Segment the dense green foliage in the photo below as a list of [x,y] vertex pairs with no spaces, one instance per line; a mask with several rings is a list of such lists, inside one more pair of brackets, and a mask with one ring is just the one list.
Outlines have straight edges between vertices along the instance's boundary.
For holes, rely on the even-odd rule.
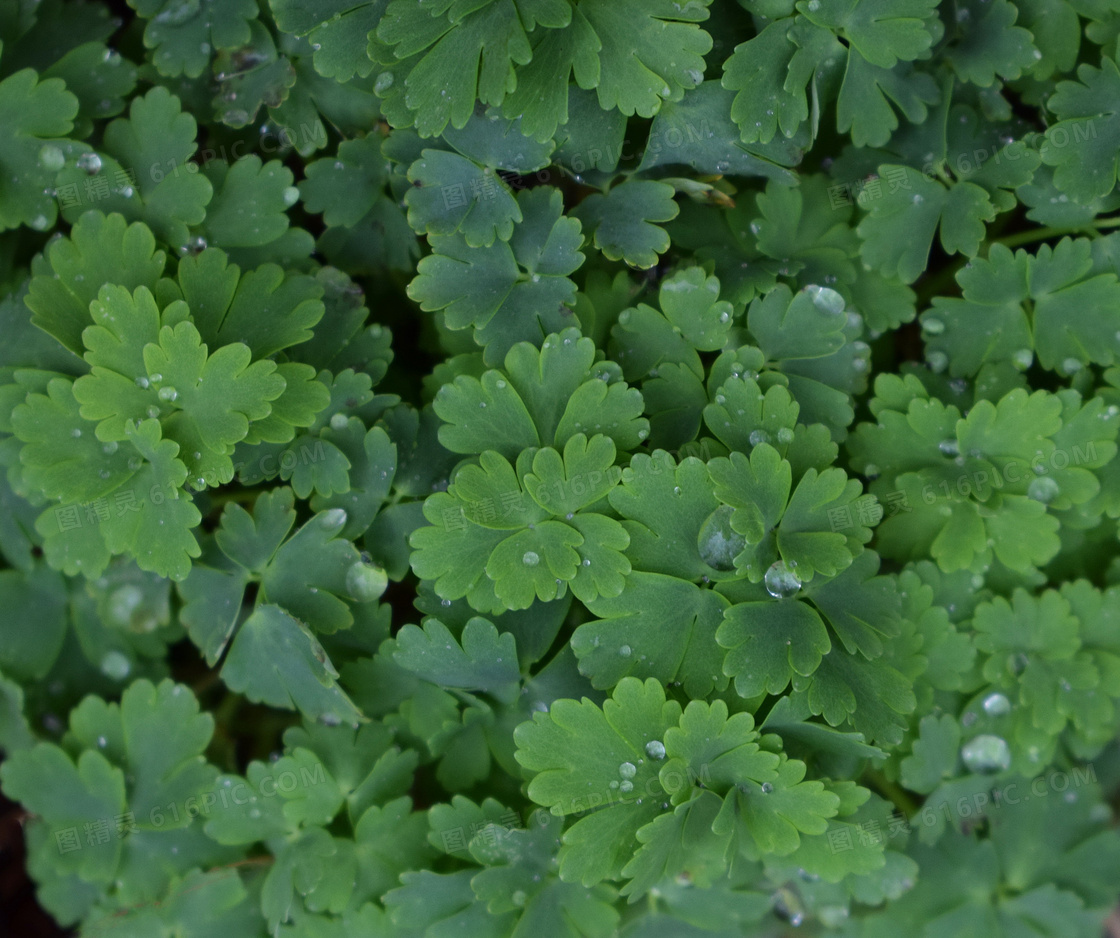
[[0,786],[27,811],[28,864],[44,909],[86,936],[246,938],[730,938],[800,929],[855,938],[1093,938],[1118,894],[1120,847],[1108,801],[1120,785],[1120,231],[1120,2],[1094,0],[128,0],[129,9],[59,0],[0,0],[0,747]]

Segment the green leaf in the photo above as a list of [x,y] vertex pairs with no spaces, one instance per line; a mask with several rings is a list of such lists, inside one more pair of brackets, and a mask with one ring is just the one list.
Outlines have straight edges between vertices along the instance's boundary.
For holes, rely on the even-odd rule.
[[70,142],[63,139],[71,132],[79,104],[78,98],[67,90],[61,78],[40,79],[34,69],[23,69],[0,80],[0,120],[6,129],[5,140],[0,153],[0,231],[25,225],[41,232],[53,226],[58,214],[56,203],[46,192],[54,181],[55,173],[64,156],[61,146]]
[[594,194],[581,203],[577,215],[594,235],[594,245],[612,260],[622,260],[634,267],[645,269],[655,266],[659,255],[669,249],[669,235],[655,223],[672,221],[679,212],[673,187],[665,183],[645,180],[626,182],[610,190],[606,195]]
[[727,602],[715,591],[701,589],[691,583],[658,573],[635,572],[627,576],[621,593],[584,602],[596,618],[578,627],[572,637],[572,649],[580,660],[580,671],[590,677],[595,687],[603,689],[615,686],[624,676],[653,677],[665,684],[680,683],[690,696],[699,697],[726,686],[726,678],[721,672],[723,653],[714,641]]
[[392,654],[394,660],[404,668],[437,685],[490,693],[503,702],[511,702],[521,690],[515,641],[510,633],[499,633],[492,624],[481,618],[471,618],[463,629],[460,641],[456,640],[442,623],[434,619],[426,620],[423,629],[408,624],[397,633]]
[[985,190],[971,182],[960,182],[948,188],[909,167],[885,164],[878,168],[879,175],[887,182],[889,191],[870,203],[869,213],[856,229],[862,239],[861,254],[865,262],[886,276],[896,277],[906,283],[915,281],[925,267],[935,232],[939,230],[941,247],[948,253],[976,254],[985,234],[984,224],[995,217],[996,212]]
[[262,605],[244,622],[234,639],[222,669],[222,677],[229,687],[255,701],[284,709],[298,709],[309,717],[335,723],[344,722],[354,724],[366,719],[336,683],[338,675],[322,647],[308,628],[278,606]]
[[1120,72],[1114,59],[1102,57],[1100,69],[1085,63],[1078,68],[1079,82],[1061,81],[1048,106],[1060,119],[1048,128],[1040,153],[1045,164],[1055,167],[1054,182],[1076,202],[1087,203],[1097,197],[1108,195],[1114,188],[1120,166],[1120,114],[1115,106],[1120,92]]
[[171,77],[182,75],[193,78],[199,76],[210,62],[210,48],[233,49],[247,43],[250,37],[250,26],[258,11],[252,0],[199,0],[185,4],[179,0],[130,0],[129,5],[142,17],[149,20],[144,29],[144,47],[156,50],[152,58],[160,74]]
[[932,0],[906,0],[900,3],[883,0],[822,0],[814,7],[804,0],[797,4],[798,11],[812,21],[835,31],[849,41],[867,61],[884,68],[891,68],[899,61],[910,61],[918,58],[929,48],[935,38],[926,23],[933,17],[936,5]]
[[52,242],[32,263],[32,276],[26,302],[32,313],[32,322],[54,337],[78,357],[84,354],[83,330],[92,323],[89,304],[96,299],[103,284],[109,282],[119,285],[131,293],[142,285],[154,290],[166,263],[166,252],[157,249],[151,231],[141,223],[128,224],[122,215],[90,211],[81,215],[72,227],[69,237]]
[[487,363],[496,365],[517,341],[539,341],[540,332],[558,332],[567,325],[560,311],[575,300],[575,286],[568,276],[583,263],[580,221],[563,216],[559,190],[536,189],[519,192],[517,202],[524,221],[516,226],[509,242],[499,240],[484,248],[471,248],[461,235],[432,235],[430,242],[434,253],[420,262],[417,276],[409,286],[409,295],[426,311],[445,310],[446,324],[453,329],[473,328],[476,341],[485,347]]
[[410,166],[408,177],[413,184],[404,197],[409,211],[409,224],[419,233],[431,235],[461,234],[468,248],[489,247],[498,239],[509,241],[515,224],[523,221],[522,213],[516,201],[493,170],[454,153],[428,149],[421,152],[421,158]]

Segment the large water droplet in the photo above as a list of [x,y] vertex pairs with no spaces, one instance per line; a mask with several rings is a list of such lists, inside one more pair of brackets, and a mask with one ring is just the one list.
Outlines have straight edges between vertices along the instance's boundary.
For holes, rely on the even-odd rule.
[[1056,480],[1048,476],[1041,476],[1033,479],[1028,486],[1027,491],[1028,497],[1044,504],[1049,504],[1059,495],[1060,487]]
[[959,445],[956,439],[950,438],[941,441],[938,445],[940,452],[944,455],[954,457],[959,455]]
[[386,71],[378,75],[374,84],[374,91],[378,96],[382,95],[393,85],[395,78],[391,72]]
[[1011,704],[1009,699],[1004,694],[996,692],[990,695],[984,699],[982,706],[986,713],[993,716],[1003,715],[1007,713],[1011,710]]
[[922,326],[926,332],[932,335],[939,335],[945,331],[945,324],[941,320],[934,318],[927,318],[922,321]]
[[623,644],[625,645],[620,646],[619,651],[620,656],[625,657],[629,657],[632,653],[632,648],[627,644]]
[[527,551],[523,554],[522,561],[525,566],[534,566],[538,565],[540,559],[538,554],[533,551]]
[[633,763],[627,762],[623,762],[619,767],[619,774],[624,778],[633,779],[636,774],[636,767]]
[[632,782],[627,780],[623,780],[625,781],[620,782],[618,787],[621,792],[627,793],[633,790],[634,786]]
[[76,164],[78,168],[90,175],[95,175],[100,172],[102,166],[102,162],[99,156],[94,153],[85,153],[78,157]]
[[388,579],[384,570],[377,566],[360,561],[349,567],[346,578],[346,588],[351,597],[357,602],[364,603],[376,600],[385,592],[388,584]]
[[784,561],[779,560],[769,567],[764,576],[764,584],[768,592],[776,598],[787,598],[793,596],[801,589],[802,581],[788,564]]
[[763,443],[770,443],[771,439],[768,433],[762,429],[756,429],[749,434],[749,441],[752,447],[757,446]]
[[787,427],[782,427],[777,432],[777,441],[785,446],[793,442],[795,434],[793,430]]
[[53,144],[46,144],[40,150],[38,156],[39,165],[49,172],[56,172],[64,166],[65,162],[65,156],[62,150],[57,146]]
[[160,388],[157,395],[160,400],[167,402],[175,401],[178,396],[177,390],[171,386],[165,386]]
[[650,740],[645,747],[647,753],[652,759],[660,761],[666,757],[666,750],[664,744],[657,740]]
[[962,747],[961,758],[968,769],[973,772],[994,772],[1003,771],[1010,767],[1012,759],[1010,750],[1006,741],[1000,737],[986,734],[974,738]]
[[948,355],[938,350],[929,353],[928,358],[929,367],[936,373],[941,373],[947,368],[948,362]]
[[817,309],[826,314],[832,316],[843,313],[846,305],[844,298],[835,290],[817,285],[809,285],[805,287],[805,291],[811,298]]
[[320,522],[323,528],[330,530],[334,530],[340,528],[346,524],[348,516],[345,510],[341,508],[331,508],[322,514]]
[[731,528],[731,518],[734,512],[730,506],[724,505],[714,510],[701,528],[697,540],[698,549],[701,557],[708,565],[717,570],[724,571],[734,571],[734,559],[746,546],[745,538]]
[[100,664],[101,671],[110,678],[117,681],[123,681],[130,674],[131,664],[128,658],[122,653],[112,649],[102,657]]
[[1032,350],[1024,348],[1016,351],[1012,354],[1011,359],[1015,368],[1021,371],[1025,371],[1030,368],[1033,363],[1034,355]]

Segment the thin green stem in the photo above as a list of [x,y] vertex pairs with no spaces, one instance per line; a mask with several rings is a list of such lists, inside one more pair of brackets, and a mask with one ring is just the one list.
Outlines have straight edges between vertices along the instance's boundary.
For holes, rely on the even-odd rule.
[[866,782],[883,796],[894,803],[898,807],[909,817],[917,812],[919,807],[916,801],[903,788],[880,771],[869,771],[866,776]]
[[1120,226],[1120,215],[1096,220],[1086,225],[1071,227],[1048,226],[1015,233],[995,240],[991,243],[998,243],[1010,248],[1014,248],[1024,244],[1070,235],[1093,234],[1101,229],[1105,229]]

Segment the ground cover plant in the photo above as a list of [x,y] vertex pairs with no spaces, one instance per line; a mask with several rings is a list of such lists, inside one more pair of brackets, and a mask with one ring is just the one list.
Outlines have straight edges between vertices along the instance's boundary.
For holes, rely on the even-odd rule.
[[116,3],[0,0],[0,790],[18,808],[37,902],[61,928],[105,938],[510,938],[723,938],[787,934],[1012,938],[1097,936],[1120,891],[1120,848],[1111,805],[1120,783],[1120,459],[1120,3],[1110,0],[156,0]]

